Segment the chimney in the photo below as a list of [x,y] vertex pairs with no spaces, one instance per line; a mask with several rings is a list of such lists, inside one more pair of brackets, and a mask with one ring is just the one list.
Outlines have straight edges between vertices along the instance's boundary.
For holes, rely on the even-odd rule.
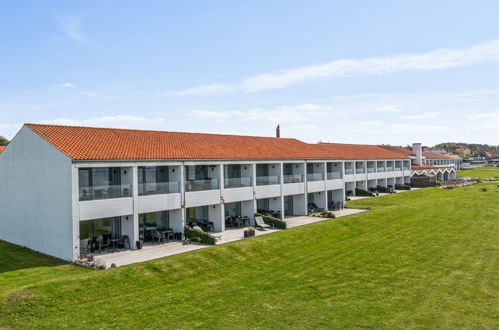
[[415,156],[414,163],[416,165],[422,165],[422,144],[420,143],[413,143],[412,150],[412,151]]
[[276,128],[276,137],[279,138],[280,138],[280,125],[278,124]]

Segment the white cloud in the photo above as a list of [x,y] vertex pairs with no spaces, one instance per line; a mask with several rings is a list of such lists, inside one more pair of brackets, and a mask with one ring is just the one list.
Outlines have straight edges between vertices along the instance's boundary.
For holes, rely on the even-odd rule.
[[77,95],[93,98],[110,101],[115,100],[116,100],[116,97],[109,95],[101,93],[89,92],[78,92]]
[[379,112],[394,113],[399,113],[403,111],[397,106],[395,105],[381,105],[383,106],[379,106],[374,109],[375,112]]
[[81,22],[79,18],[74,16],[68,16],[61,20],[62,31],[66,36],[75,41],[83,43],[86,43],[90,41],[90,38],[86,34],[81,31]]
[[161,117],[155,118],[150,118],[127,115],[116,115],[114,116],[106,116],[83,119],[76,119],[62,118],[42,121],[39,123],[46,124],[64,125],[81,126],[111,127],[118,128],[150,128],[166,122],[166,119]]
[[233,86],[222,84],[214,84],[212,85],[201,86],[178,91],[171,91],[164,93],[159,94],[158,96],[185,96],[198,95],[205,96],[216,95],[220,95],[227,94],[235,90]]
[[497,108],[497,112],[490,112],[473,114],[466,116],[469,122],[466,128],[471,131],[499,131],[499,108]]
[[73,84],[74,83],[64,82],[66,83],[56,84],[58,85],[53,85],[52,88],[77,88],[77,85]]
[[402,114],[401,117],[400,115],[401,119],[414,120],[433,119],[440,117],[443,114],[440,112],[423,112],[425,113],[415,114]]
[[[388,124],[380,121],[374,120],[369,120],[363,121],[348,126],[353,132],[373,134],[381,135],[390,134],[417,133],[437,133],[446,132],[451,130],[451,128],[444,126],[440,125],[408,124]],[[341,125],[344,127],[346,125]]]
[[178,91],[171,91],[163,94],[169,96],[184,96],[225,94],[236,91],[245,92],[254,92],[279,89],[306,82],[327,79],[335,79],[354,76],[380,75],[399,72],[436,70],[473,65],[473,64],[499,61],[499,39],[494,39],[467,48],[455,49],[438,49],[420,54],[407,53],[378,57],[373,57],[361,59],[342,59],[314,65],[299,67],[272,73],[264,73],[244,78],[237,84],[214,84],[196,87]]
[[317,120],[326,114],[330,107],[316,104],[299,104],[297,105],[286,105],[268,109],[262,108],[254,108],[246,110],[223,110],[219,111],[199,110],[195,110],[190,113],[191,118],[202,120],[227,121],[237,119],[244,122],[253,121],[261,121],[275,123],[296,123],[296,125],[304,125],[301,123]]

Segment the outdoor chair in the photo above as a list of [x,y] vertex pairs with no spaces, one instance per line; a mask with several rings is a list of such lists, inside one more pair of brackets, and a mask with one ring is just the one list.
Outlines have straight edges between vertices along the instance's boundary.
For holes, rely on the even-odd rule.
[[233,217],[231,216],[227,216],[225,220],[225,223],[226,227],[232,227],[234,226]]
[[[211,234],[209,235],[213,236],[216,240],[221,240],[222,238],[222,234],[217,235]],[[205,232],[202,228],[198,226],[194,226],[193,229],[196,230],[200,231],[204,233]]]
[[264,230],[267,228],[272,228],[271,226],[265,223],[262,217],[258,216],[254,218],[255,222],[255,227]]
[[242,224],[242,219],[239,217],[233,217],[233,222],[235,227],[240,228],[241,228]]
[[158,244],[163,243],[163,236],[160,232],[156,230],[152,230],[151,233],[151,235],[152,241],[157,240]]
[[103,236],[99,236],[95,238],[94,243],[94,251],[97,250],[99,251],[99,255],[101,253],[103,249],[108,248],[109,248],[109,242],[104,240],[104,238]]
[[128,249],[130,249],[130,244],[129,239],[127,235],[123,235],[122,237],[121,235],[119,242],[118,240],[117,247],[120,248],[124,248],[122,249],[126,250],[128,245]]

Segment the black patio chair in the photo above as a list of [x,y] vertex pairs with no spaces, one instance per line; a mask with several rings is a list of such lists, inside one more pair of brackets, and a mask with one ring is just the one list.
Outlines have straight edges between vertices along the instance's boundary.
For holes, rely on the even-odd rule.
[[119,248],[124,248],[122,249],[126,250],[128,245],[128,249],[130,249],[130,243],[129,239],[127,235],[122,235],[119,240],[117,244],[118,249]]
[[152,230],[151,233],[151,237],[152,241],[155,241],[155,239],[158,243],[159,244],[163,243],[163,235],[157,230]]
[[94,251],[97,250],[98,250],[100,255],[101,251],[110,247],[109,242],[108,240],[105,240],[103,236],[99,236],[95,238],[94,243]]

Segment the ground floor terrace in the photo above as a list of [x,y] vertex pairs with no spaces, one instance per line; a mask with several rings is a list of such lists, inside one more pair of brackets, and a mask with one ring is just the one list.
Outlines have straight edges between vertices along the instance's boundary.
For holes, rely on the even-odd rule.
[[[90,254],[96,259],[100,260],[107,268],[116,266],[117,267],[135,263],[188,252],[211,247],[210,245],[196,244],[186,244],[181,240],[173,240],[165,243],[148,241],[144,245],[141,250],[130,250],[121,248],[114,250],[105,250],[100,253],[96,251]],[[220,245],[244,239],[244,228],[229,228],[222,232],[212,232],[213,236],[217,237],[216,245]],[[334,219],[309,216],[289,216],[284,219],[289,229],[324,221],[329,221]],[[335,218],[339,218],[367,211],[364,209],[341,209],[343,210],[333,211]],[[269,228],[261,230],[255,230],[255,236],[271,234],[280,231],[280,229]]]
[[[381,186],[386,187],[401,182],[407,184],[407,178],[401,177],[346,182],[344,188],[337,186],[317,185],[313,186],[305,193],[299,189],[288,189],[282,193],[278,191],[273,195],[261,195],[249,200],[221,200],[220,203],[203,205],[203,200],[199,199],[195,205],[187,205],[183,208],[165,209],[161,211],[160,204],[151,211],[136,214],[132,213],[86,219],[79,221],[79,241],[78,254],[95,253],[99,254],[127,250],[138,250],[161,244],[170,244],[181,242],[185,239],[184,234],[184,226],[197,227],[206,232],[214,234],[224,233],[248,227],[255,226],[254,217],[257,213],[283,219],[290,217],[303,216],[324,211],[343,211],[345,198],[352,190],[354,196],[356,188],[365,190],[375,186]],[[108,210],[110,214],[116,210]]]

